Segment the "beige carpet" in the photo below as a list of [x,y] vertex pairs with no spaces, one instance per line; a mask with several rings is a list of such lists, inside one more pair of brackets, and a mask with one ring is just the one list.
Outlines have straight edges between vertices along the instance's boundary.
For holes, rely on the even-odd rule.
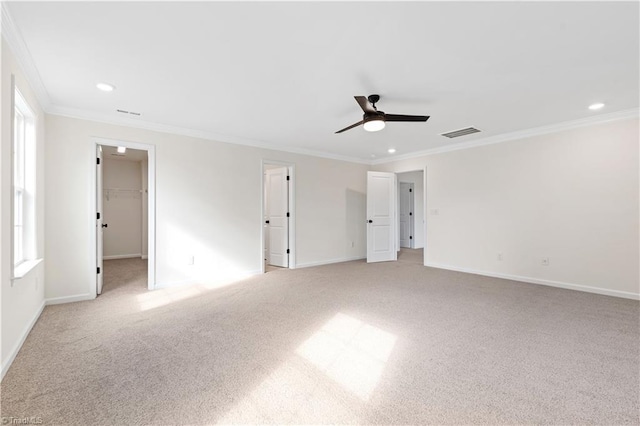
[[45,424],[93,425],[254,423],[375,424],[639,424],[639,302],[428,268],[420,266],[421,251],[403,250],[397,263],[367,264],[361,261],[295,270],[277,270],[222,288],[194,287],[147,292],[144,285],[146,264],[139,260],[108,261],[105,265],[105,293],[94,301],[46,307],[2,383],[2,416],[40,416]]

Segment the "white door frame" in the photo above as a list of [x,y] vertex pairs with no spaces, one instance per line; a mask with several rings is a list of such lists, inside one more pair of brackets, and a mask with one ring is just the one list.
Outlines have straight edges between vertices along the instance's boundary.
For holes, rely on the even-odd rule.
[[262,159],[261,163],[260,176],[261,181],[260,190],[261,195],[260,220],[260,257],[261,273],[265,273],[264,249],[265,251],[265,229],[264,225],[265,207],[265,166],[268,165],[287,167],[290,178],[288,200],[290,217],[289,218],[289,269],[295,269],[296,265],[295,234],[295,220],[296,216],[295,211],[295,164],[286,162],[272,160]]
[[[156,251],[155,239],[156,235],[156,228],[155,187],[156,183],[155,178],[155,145],[95,137],[91,137],[90,142],[90,184],[89,188],[90,192],[89,200],[90,204],[90,215],[91,233],[89,253],[93,253],[90,259],[90,269],[94,274],[97,269],[97,241],[95,229],[97,212],[96,197],[103,195],[97,194],[95,165],[96,159],[96,150],[98,145],[116,147],[121,146],[131,149],[147,151],[148,157],[148,211],[147,209],[148,219],[147,223],[148,229],[148,289],[151,290],[155,289],[156,283],[155,273]],[[91,278],[90,283],[89,293],[93,298],[97,297],[97,290],[95,280]]]

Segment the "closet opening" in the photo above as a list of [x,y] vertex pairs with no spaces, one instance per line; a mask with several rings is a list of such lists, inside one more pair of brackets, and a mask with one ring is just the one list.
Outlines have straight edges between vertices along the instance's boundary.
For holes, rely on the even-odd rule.
[[425,218],[425,211],[424,170],[418,170],[409,172],[396,173],[397,179],[397,230],[398,260],[403,262],[424,264],[425,230],[426,223]]
[[99,139],[94,139],[95,155],[95,199],[95,250],[96,280],[92,290],[97,296],[108,293],[144,291],[155,288],[155,202],[154,191],[155,185],[154,148],[148,145]]

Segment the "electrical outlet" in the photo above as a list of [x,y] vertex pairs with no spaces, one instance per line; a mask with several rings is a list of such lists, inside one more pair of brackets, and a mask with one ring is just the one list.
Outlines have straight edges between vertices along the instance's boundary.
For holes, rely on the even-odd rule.
[[549,258],[547,257],[543,257],[541,260],[541,264],[544,266],[549,266]]
[[502,252],[498,252],[497,256],[497,260],[500,261],[504,260],[503,259],[503,254]]

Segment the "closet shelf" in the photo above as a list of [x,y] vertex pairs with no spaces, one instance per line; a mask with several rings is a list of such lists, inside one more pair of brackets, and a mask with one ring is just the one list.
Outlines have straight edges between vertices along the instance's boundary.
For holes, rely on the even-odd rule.
[[111,198],[120,199],[140,199],[143,197],[142,194],[148,191],[145,189],[131,188],[103,188],[103,195],[108,202]]

